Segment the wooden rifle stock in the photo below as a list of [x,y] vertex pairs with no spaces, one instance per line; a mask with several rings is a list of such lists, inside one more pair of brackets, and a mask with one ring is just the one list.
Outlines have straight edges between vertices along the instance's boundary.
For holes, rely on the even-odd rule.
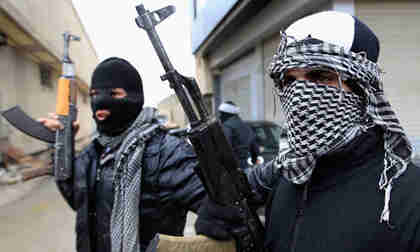
[[[80,38],[66,32],[63,34],[64,42],[64,52],[62,60],[62,74],[58,82],[58,88],[56,108],[56,112],[60,121],[64,127],[54,132],[50,130],[41,123],[29,116],[18,106],[14,107],[2,112],[3,117],[19,130],[32,137],[51,144],[55,143],[54,168],[54,174],[59,181],[70,177],[72,172],[72,165],[74,154],[74,134],[73,123],[76,119],[77,115],[77,109],[76,105],[77,97],[77,85],[75,79],[74,65],[69,56],[69,47],[70,41],[74,40],[78,41]],[[33,174],[47,174],[47,171]],[[27,179],[35,177],[37,175],[30,175]]]
[[62,129],[58,129],[56,133],[54,167],[54,175],[57,180],[64,180],[72,176],[73,162],[75,149],[74,144],[74,131],[73,124],[77,116],[77,84],[75,80],[75,74],[74,65],[69,56],[69,45],[71,40],[79,41],[80,38],[66,32],[63,34],[64,42],[64,52],[62,62],[62,74],[58,82],[58,87],[56,108],[56,112],[63,127]]

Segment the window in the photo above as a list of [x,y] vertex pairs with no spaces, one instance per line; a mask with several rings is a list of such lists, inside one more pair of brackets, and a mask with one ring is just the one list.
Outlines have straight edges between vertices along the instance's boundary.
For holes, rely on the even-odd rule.
[[51,73],[51,69],[47,66],[43,65],[39,65],[40,77],[41,86],[49,88],[52,88]]
[[7,45],[7,38],[6,34],[5,34],[1,32],[0,33],[0,46],[4,46]]

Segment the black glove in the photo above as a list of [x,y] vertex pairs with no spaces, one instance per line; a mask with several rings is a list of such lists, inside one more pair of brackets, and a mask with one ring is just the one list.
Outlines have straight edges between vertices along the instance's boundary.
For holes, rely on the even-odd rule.
[[206,197],[202,202],[198,211],[198,218],[195,223],[195,227],[197,234],[201,234],[212,238],[218,240],[230,240],[236,237],[236,233],[244,229],[245,227],[242,223],[242,214],[237,207],[229,206],[222,206],[218,204]]

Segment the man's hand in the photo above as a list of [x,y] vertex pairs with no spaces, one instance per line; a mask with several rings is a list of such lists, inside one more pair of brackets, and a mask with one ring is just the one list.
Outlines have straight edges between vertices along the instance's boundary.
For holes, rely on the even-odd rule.
[[197,234],[201,234],[217,240],[230,240],[236,237],[236,232],[243,229],[242,220],[240,210],[232,206],[222,206],[214,202],[207,197],[203,201],[198,211],[198,218],[195,224],[195,227]]
[[[63,129],[64,126],[61,124],[58,118],[58,115],[54,113],[48,113],[48,117],[38,118],[37,121],[40,122],[46,127],[52,131],[56,131],[58,129]],[[78,120],[76,120],[73,124],[74,131],[74,135],[76,135],[78,132],[80,128],[80,124]]]

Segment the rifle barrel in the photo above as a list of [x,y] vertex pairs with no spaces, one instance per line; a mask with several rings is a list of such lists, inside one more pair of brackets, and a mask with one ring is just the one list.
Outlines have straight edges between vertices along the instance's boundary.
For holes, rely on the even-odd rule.
[[160,78],[163,80],[167,80],[170,82],[170,86],[175,92],[191,124],[193,124],[199,120],[199,119],[189,101],[188,95],[182,86],[177,84],[181,82],[180,80],[181,76],[177,73],[172,64],[155,29],[155,25],[152,20],[153,13],[150,12],[145,9],[143,4],[141,4],[135,7],[139,15],[136,19],[136,22],[138,26],[146,31],[149,38],[158,56],[161,63],[165,70],[166,74]]

